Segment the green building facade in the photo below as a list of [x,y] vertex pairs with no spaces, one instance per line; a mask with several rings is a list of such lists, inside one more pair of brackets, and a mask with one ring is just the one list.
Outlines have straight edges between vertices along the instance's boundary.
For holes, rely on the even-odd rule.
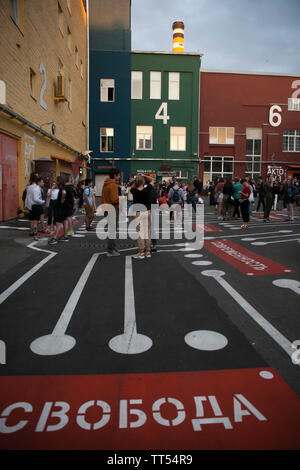
[[131,174],[142,172],[154,174],[158,181],[176,177],[180,181],[187,181],[198,175],[199,159],[198,147],[199,143],[199,83],[201,54],[165,52],[131,52]]

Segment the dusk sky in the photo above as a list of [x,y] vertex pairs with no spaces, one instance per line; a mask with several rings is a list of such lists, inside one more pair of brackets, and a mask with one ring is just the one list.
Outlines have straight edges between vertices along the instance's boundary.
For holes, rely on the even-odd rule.
[[262,72],[289,73],[300,74],[300,0],[132,0],[132,50],[161,51],[172,51],[172,23],[176,20],[183,20],[185,27],[185,52],[198,52],[203,54],[201,69],[232,70]]

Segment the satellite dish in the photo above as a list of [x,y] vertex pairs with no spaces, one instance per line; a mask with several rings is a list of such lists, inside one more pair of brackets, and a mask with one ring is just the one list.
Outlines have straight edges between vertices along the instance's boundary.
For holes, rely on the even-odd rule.
[[54,123],[52,125],[52,134],[55,135],[56,131],[56,127]]

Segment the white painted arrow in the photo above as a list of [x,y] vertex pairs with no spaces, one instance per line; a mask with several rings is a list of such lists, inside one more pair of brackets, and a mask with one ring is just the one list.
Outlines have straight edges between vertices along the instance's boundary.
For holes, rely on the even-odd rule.
[[113,337],[109,342],[109,347],[115,352],[123,354],[137,354],[142,353],[150,349],[153,343],[149,337],[142,334],[137,333],[136,322],[134,288],[132,266],[132,256],[126,256],[125,267],[125,295],[124,318],[124,330],[123,334]]

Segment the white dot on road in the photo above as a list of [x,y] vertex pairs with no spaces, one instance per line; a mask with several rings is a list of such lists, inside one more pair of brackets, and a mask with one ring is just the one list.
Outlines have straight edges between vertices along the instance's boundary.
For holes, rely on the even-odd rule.
[[258,246],[262,246],[267,244],[267,242],[253,242],[250,244]]
[[208,351],[215,351],[223,348],[227,346],[228,342],[227,338],[223,335],[214,331],[202,330],[194,331],[187,334],[184,339],[186,343],[191,347],[199,350]]
[[279,230],[279,233],[291,233],[294,231],[290,230]]
[[231,227],[230,230],[239,230],[242,228],[240,227]]
[[241,238],[241,241],[254,241],[257,239],[255,238]]
[[271,372],[265,371],[261,371],[259,374],[262,378],[267,379],[269,380],[274,378],[274,376]]
[[192,262],[193,265],[200,266],[207,266],[212,264],[212,262],[210,261],[196,261]]
[[185,254],[187,255],[183,255],[187,258],[199,258],[204,256],[201,254]]

